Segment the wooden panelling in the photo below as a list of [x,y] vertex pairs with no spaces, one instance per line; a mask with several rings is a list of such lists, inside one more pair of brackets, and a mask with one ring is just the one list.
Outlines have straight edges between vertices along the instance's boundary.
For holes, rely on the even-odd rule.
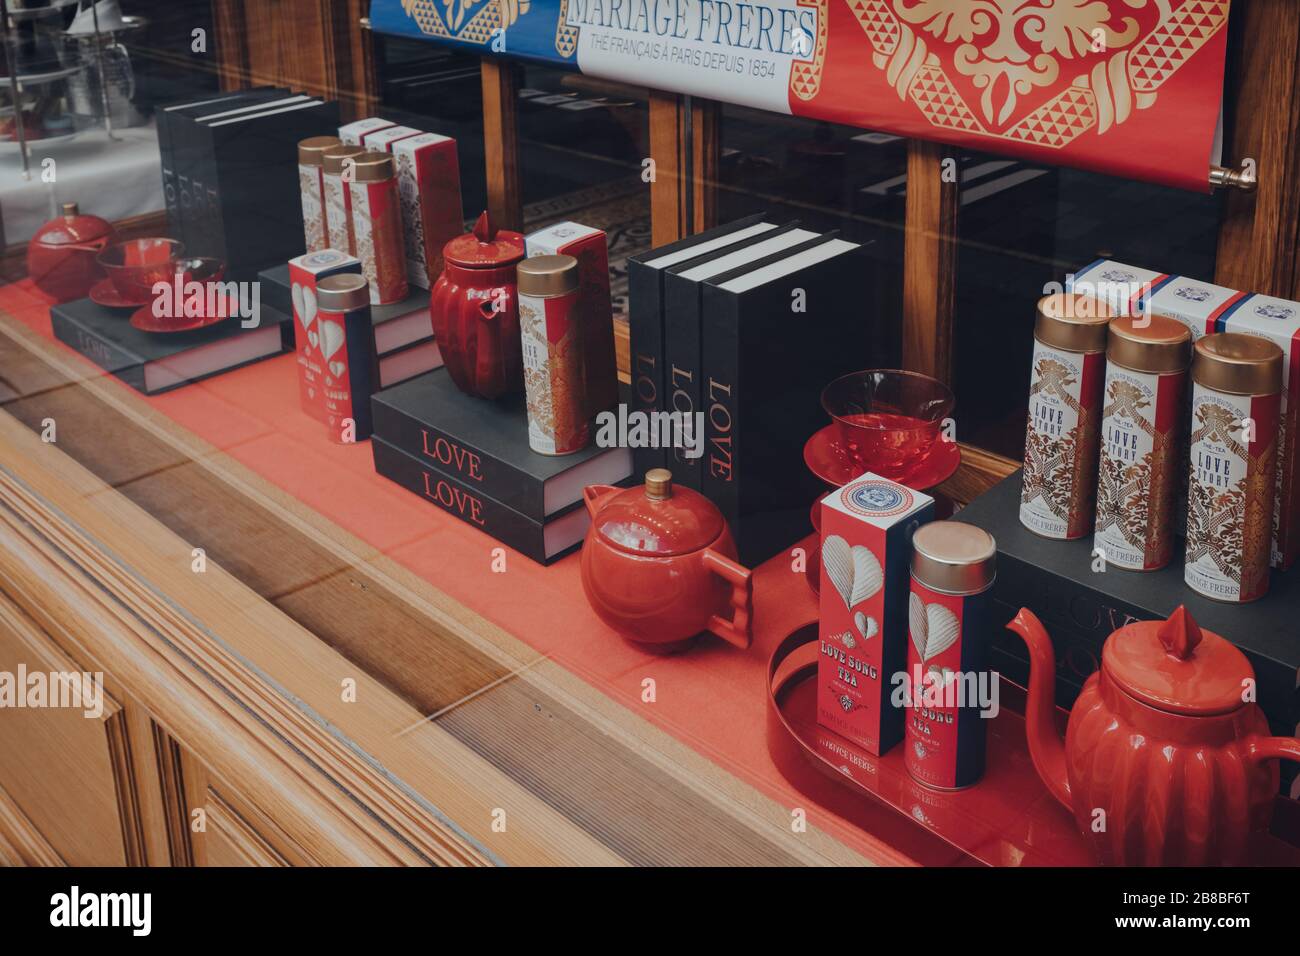
[[681,176],[683,145],[682,116],[680,106],[681,96],[651,90],[649,100],[649,131],[650,157],[654,162],[654,177],[651,183],[651,224],[652,246],[659,246],[675,241],[687,234],[684,184]]
[[0,786],[0,866],[63,866],[64,860],[4,789]]
[[[104,692],[100,713],[87,715],[88,699],[80,707],[15,707],[5,710],[0,721],[0,785],[34,828],[67,864],[78,866],[112,866],[144,862],[136,803],[130,794],[133,780],[121,706]],[[16,678],[20,671],[49,678],[56,675],[81,682],[85,669],[66,655],[9,597],[0,597],[0,671]]]
[[1291,298],[1300,298],[1300,273],[1296,267],[1300,221],[1300,4],[1292,0],[1251,0],[1233,7],[1234,30],[1227,77],[1225,163],[1237,166],[1249,158],[1256,162],[1258,185],[1254,193],[1227,190],[1225,217],[1220,231],[1215,281],[1227,287]]
[[520,231],[524,228],[520,180],[517,114],[518,91],[515,66],[509,62],[484,58],[481,65],[484,143],[489,214],[497,227]]
[[955,149],[914,139],[908,145],[904,270],[902,355],[904,368],[925,373],[947,383],[951,378],[959,196]]

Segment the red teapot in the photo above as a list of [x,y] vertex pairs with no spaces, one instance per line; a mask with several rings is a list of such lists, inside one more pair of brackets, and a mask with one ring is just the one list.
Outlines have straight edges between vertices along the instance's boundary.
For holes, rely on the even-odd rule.
[[1055,660],[1050,637],[1032,611],[1023,608],[1008,626],[1027,642],[1031,665],[1026,713],[1027,744],[1035,767],[1052,794],[1073,813],[1078,827],[1101,863],[1109,865],[1234,865],[1244,861],[1250,832],[1267,829],[1279,779],[1276,759],[1300,760],[1300,740],[1270,736],[1265,715],[1246,692],[1254,687],[1254,672],[1243,653],[1221,636],[1201,629],[1181,605],[1168,620],[1136,622],[1113,632],[1104,644],[1100,669],[1088,678],[1070,714],[1063,744],[1055,725]]
[[647,471],[644,486],[622,489],[604,484],[585,487],[583,494],[591,519],[581,556],[581,576],[587,599],[600,618],[626,638],[656,653],[670,653],[687,648],[706,629],[743,650],[752,643],[752,573],[736,561],[737,552],[725,519],[711,501],[689,488],[674,488],[671,473],[666,468]]
[[446,367],[453,381],[464,393],[492,400],[523,391],[522,344],[517,303],[516,264],[524,258],[525,249],[522,233],[496,229],[485,210],[470,233],[451,239],[444,247],[444,270],[431,292],[430,311],[434,334]]
[[77,203],[63,203],[60,216],[41,226],[27,244],[27,273],[39,289],[60,303],[86,297],[94,284],[106,276],[96,257],[114,240],[114,228],[109,222],[97,216],[80,214]]

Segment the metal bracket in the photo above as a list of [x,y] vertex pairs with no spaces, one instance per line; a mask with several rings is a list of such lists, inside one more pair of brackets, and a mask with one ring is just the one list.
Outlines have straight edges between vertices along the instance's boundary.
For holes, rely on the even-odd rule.
[[1240,189],[1246,192],[1253,192],[1257,186],[1257,179],[1253,173],[1249,173],[1243,168],[1234,168],[1219,166],[1211,166],[1209,173],[1209,181],[1211,188],[1230,187]]

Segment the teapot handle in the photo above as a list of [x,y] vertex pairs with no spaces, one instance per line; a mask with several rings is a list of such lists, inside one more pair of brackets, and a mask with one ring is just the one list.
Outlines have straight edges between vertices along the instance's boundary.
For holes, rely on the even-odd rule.
[[708,630],[740,649],[748,649],[752,642],[753,593],[752,572],[726,556],[708,547],[702,554],[702,561],[705,568],[721,577],[732,585],[731,603],[732,615],[730,621],[717,614],[711,616],[708,625]]
[[1258,763],[1273,759],[1288,759],[1300,763],[1300,740],[1293,737],[1274,737],[1252,736],[1247,738],[1245,742],[1247,755]]

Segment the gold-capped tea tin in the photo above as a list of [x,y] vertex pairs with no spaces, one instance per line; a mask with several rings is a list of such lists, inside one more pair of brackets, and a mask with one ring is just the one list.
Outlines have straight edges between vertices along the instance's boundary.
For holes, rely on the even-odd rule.
[[394,160],[391,154],[374,151],[365,151],[351,157],[351,181],[346,183],[350,206],[356,257],[361,260],[363,272],[369,283],[371,304],[394,304],[405,298],[409,290],[406,274],[405,243]]
[[1107,567],[1144,571],[1165,567],[1172,555],[1172,522],[1188,367],[1191,349],[1191,332],[1181,321],[1162,315],[1115,317],[1109,325],[1099,460],[1094,554],[1102,557]]
[[351,202],[344,175],[348,162],[365,152],[361,147],[342,144],[325,148],[321,153],[323,191],[324,197],[328,248],[356,255],[355,235],[352,219]]
[[1117,316],[1101,298],[1070,292],[1045,296],[1037,303],[1020,514],[1022,524],[1035,533],[1054,539],[1075,539],[1086,535],[1093,524],[1101,405],[1108,323]]
[[590,438],[585,380],[584,334],[580,327],[578,259],[561,254],[536,256],[519,261],[516,272],[530,448],[540,454],[559,455],[573,453],[587,446]]
[[1187,528],[1184,580],[1194,591],[1217,600],[1240,604],[1267,594],[1277,462],[1277,442],[1282,380],[1282,351],[1276,344],[1257,336],[1235,333],[1208,334],[1196,343],[1192,371],[1193,384]]
[[298,158],[301,206],[303,215],[305,249],[307,253],[319,252],[329,247],[329,242],[323,165],[325,151],[342,143],[336,136],[318,136],[301,140],[298,144]]

